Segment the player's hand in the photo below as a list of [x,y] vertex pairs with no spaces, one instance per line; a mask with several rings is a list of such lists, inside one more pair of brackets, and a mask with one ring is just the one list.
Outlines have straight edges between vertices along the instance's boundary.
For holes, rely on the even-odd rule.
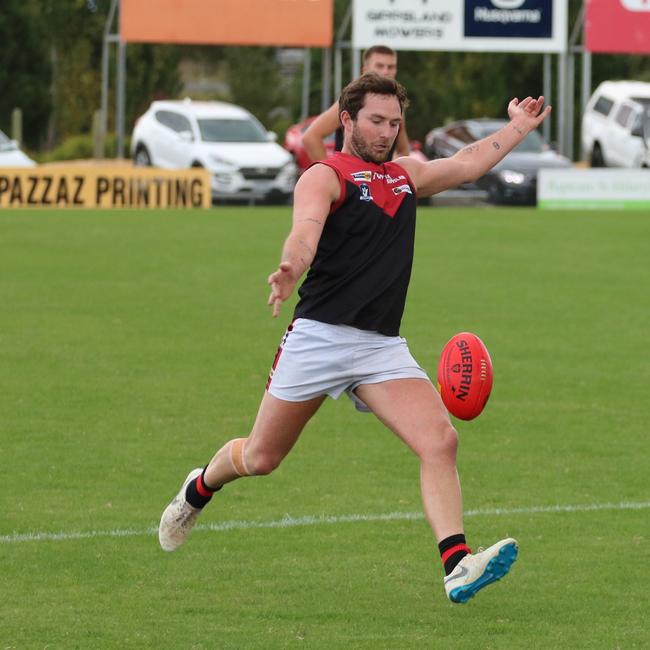
[[516,97],[508,104],[508,114],[511,120],[516,121],[530,130],[537,128],[551,112],[551,106],[548,106],[542,110],[544,106],[544,96],[539,96],[537,100],[529,96],[520,102]]
[[271,287],[271,292],[267,304],[272,307],[272,313],[273,317],[278,317],[282,303],[290,296],[296,284],[296,280],[293,265],[289,262],[281,262],[277,271],[269,275],[268,279],[268,283]]

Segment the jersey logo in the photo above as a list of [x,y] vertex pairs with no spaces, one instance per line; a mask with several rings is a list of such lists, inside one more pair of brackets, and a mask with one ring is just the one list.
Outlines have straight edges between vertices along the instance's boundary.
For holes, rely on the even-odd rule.
[[393,184],[406,179],[404,175],[400,175],[396,177],[392,177],[387,173],[385,174],[377,172],[374,172],[373,179],[382,180],[389,184]]
[[360,171],[351,173],[353,180],[357,182],[372,182],[372,171],[368,170],[363,170],[365,171]]
[[368,185],[364,183],[363,183],[359,186],[360,192],[360,200],[368,202],[373,200],[373,197],[371,196],[370,189]]
[[404,184],[397,187],[394,187],[392,191],[395,195],[399,195],[405,193],[412,194],[412,190],[408,184]]

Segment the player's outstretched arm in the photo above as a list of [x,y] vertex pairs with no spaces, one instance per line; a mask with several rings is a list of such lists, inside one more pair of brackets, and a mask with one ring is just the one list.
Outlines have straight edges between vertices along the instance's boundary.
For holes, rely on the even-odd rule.
[[310,266],[314,258],[324,225],[332,205],[339,197],[341,188],[337,174],[328,166],[318,164],[308,169],[301,177],[296,185],[294,193],[293,221],[291,230],[284,244],[281,260],[277,270],[269,275],[268,280],[271,290],[268,303],[273,309],[272,313],[275,318],[279,315],[282,303],[289,298],[299,279]]
[[485,174],[519,144],[532,130],[536,129],[551,112],[550,105],[543,109],[545,97],[541,96],[537,99],[528,97],[520,102],[515,98],[509,103],[508,110],[510,121],[494,134],[467,146],[451,157],[423,163],[410,158],[403,158],[398,161],[409,173],[417,188],[419,196],[430,196],[446,189],[452,188],[466,182],[473,182]]
[[324,140],[339,127],[339,106],[337,101],[332,106],[325,111],[314,120],[303,134],[303,147],[312,160],[316,161],[325,159],[327,155]]

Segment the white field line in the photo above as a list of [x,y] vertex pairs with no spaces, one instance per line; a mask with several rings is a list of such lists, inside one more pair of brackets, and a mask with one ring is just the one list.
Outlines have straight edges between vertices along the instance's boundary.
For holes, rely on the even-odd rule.
[[[366,514],[305,516],[293,517],[287,514],[282,519],[267,521],[246,521],[236,520],[196,525],[194,531],[222,532],[233,530],[281,528],[348,523],[411,520],[423,519],[422,512],[394,512],[383,514]],[[521,514],[554,513],[569,513],[614,510],[638,510],[650,508],[650,501],[642,502],[600,503],[577,505],[554,505],[513,508],[500,508],[469,510],[464,513],[465,517],[486,516],[505,516]],[[157,533],[157,526],[144,529],[130,529],[96,530],[81,532],[42,532],[18,533],[0,536],[0,544],[12,544],[28,542],[81,540],[91,538],[149,536]]]

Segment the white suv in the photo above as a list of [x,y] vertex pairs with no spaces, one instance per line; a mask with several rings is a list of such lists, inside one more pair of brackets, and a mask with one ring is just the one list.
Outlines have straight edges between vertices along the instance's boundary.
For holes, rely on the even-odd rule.
[[35,161],[34,161],[21,151],[16,141],[9,138],[0,130],[0,167],[31,167],[36,165]]
[[275,134],[268,132],[252,114],[238,106],[221,102],[200,102],[187,99],[175,101],[154,101],[150,107],[137,121],[132,135],[131,150],[135,165],[168,168],[204,167],[212,173],[212,195],[214,200],[237,199],[288,199],[296,182],[296,167],[291,154],[275,142]]
[[650,167],[650,83],[634,81],[607,81],[600,84],[588,102],[582,121],[582,156],[594,167],[624,167],[629,168]]

